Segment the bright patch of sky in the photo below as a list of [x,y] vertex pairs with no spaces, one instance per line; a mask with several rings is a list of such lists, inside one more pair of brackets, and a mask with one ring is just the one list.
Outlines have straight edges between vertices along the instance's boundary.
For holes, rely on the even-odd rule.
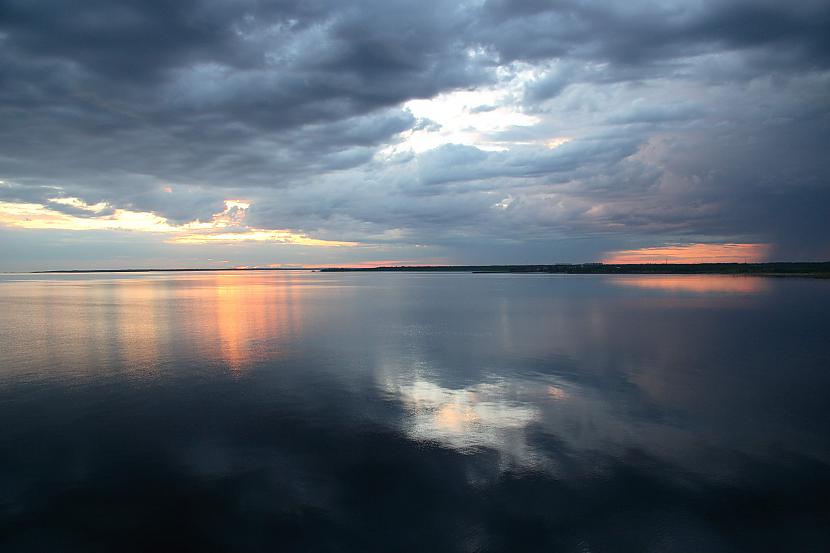
[[494,86],[448,92],[429,99],[417,99],[406,102],[403,106],[424,124],[402,134],[402,142],[381,150],[380,155],[391,155],[407,151],[418,153],[433,149],[445,144],[457,144],[471,146],[487,151],[508,151],[513,144],[528,144],[527,140],[522,142],[500,140],[493,135],[518,127],[532,127],[541,123],[541,117],[523,112],[519,100],[526,85],[539,76],[539,70],[525,64],[515,64],[498,69],[499,82]]

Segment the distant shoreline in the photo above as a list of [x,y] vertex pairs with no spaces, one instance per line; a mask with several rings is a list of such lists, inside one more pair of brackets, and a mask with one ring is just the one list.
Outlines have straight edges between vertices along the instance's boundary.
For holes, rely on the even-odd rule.
[[293,271],[306,270],[325,272],[464,272],[476,274],[501,274],[505,273],[534,274],[651,274],[696,275],[715,274],[789,277],[830,278],[830,262],[775,262],[771,263],[709,263],[687,264],[656,263],[652,264],[607,264],[597,263],[575,264],[519,265],[392,266],[386,267],[340,267],[336,268],[296,267],[205,268],[180,268],[162,269],[156,268],[134,269],[105,269],[32,271],[27,274],[129,273],[154,272],[209,272],[232,271]]
[[697,275],[716,274],[725,275],[784,276],[820,278],[830,278],[830,262],[776,262],[774,263],[719,263],[673,264],[658,263],[652,264],[608,264],[596,263],[574,264],[530,265],[453,266],[415,266],[356,268],[323,268],[321,272],[467,272],[478,274],[500,274],[507,273],[530,274],[644,274]]
[[300,267],[284,267],[279,268],[267,267],[250,267],[234,268],[149,268],[127,269],[86,269],[64,270],[50,270],[22,272],[21,274],[72,274],[95,273],[133,273],[156,272],[221,272],[236,271],[240,272],[245,271],[298,271],[319,270],[319,269]]

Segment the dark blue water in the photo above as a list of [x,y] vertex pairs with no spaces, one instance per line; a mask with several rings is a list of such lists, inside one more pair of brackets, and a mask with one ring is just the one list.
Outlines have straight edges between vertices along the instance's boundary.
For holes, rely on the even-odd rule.
[[829,551],[830,543],[830,281],[717,276],[625,277],[536,275],[265,273],[0,276],[0,551],[443,551],[688,552]]

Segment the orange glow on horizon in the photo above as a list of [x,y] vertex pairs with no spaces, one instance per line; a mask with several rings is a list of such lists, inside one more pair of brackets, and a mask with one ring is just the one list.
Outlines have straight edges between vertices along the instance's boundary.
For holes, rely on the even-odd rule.
[[696,263],[728,263],[761,262],[767,260],[770,248],[769,244],[757,243],[731,243],[711,244],[696,243],[691,244],[644,248],[611,252],[601,261],[606,264],[622,264],[675,263],[687,264]]

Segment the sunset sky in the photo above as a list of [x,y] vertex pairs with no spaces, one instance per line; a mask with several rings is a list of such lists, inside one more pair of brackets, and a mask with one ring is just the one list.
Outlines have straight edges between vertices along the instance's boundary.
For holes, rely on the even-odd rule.
[[422,1],[93,0],[82,2],[0,0],[0,271],[97,268],[610,262],[830,260],[830,3],[823,0],[613,2],[520,0]]

